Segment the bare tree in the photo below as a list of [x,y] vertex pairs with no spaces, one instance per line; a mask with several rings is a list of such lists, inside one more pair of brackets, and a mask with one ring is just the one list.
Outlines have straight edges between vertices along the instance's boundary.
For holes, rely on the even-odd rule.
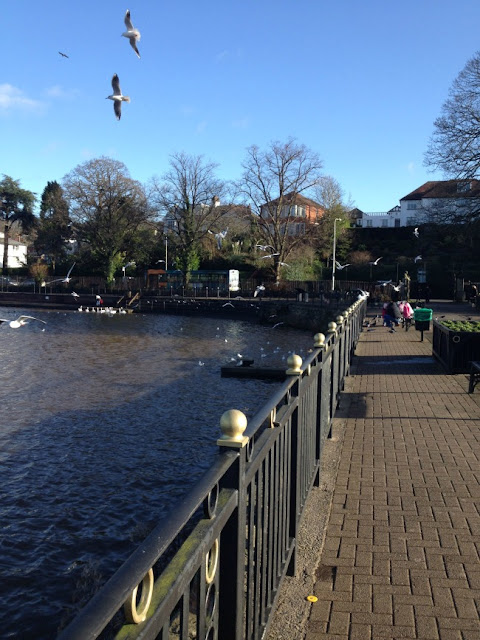
[[220,206],[222,199],[226,197],[228,192],[227,184],[215,176],[217,165],[213,163],[204,161],[203,156],[192,156],[180,151],[170,156],[170,168],[160,179],[153,177],[151,185],[151,196],[159,211],[164,214],[164,230],[171,235],[175,249],[177,268],[183,272],[184,285],[188,284],[191,270],[198,268],[200,243],[209,232],[215,233],[222,231],[219,226],[226,209]]
[[107,157],[101,157],[79,165],[63,178],[63,185],[66,196],[70,203],[70,215],[80,241],[88,245],[93,255],[101,264],[108,282],[113,280],[115,271],[120,267],[122,262],[128,255],[130,246],[135,234],[142,224],[153,218],[153,211],[149,208],[144,190],[141,184],[131,178],[125,164]]
[[[459,191],[450,201],[444,200],[444,206],[437,204],[424,212],[431,221],[470,223],[480,221],[480,209],[477,184],[475,194],[469,193],[470,187],[469,180],[480,178],[480,52],[477,52],[466,64],[453,83],[449,91],[449,96],[442,107],[442,115],[434,121],[434,129],[424,160],[425,165],[434,169],[440,169],[449,179],[465,180]],[[464,194],[460,193],[465,186]]]
[[[299,234],[293,224],[305,224],[305,218],[297,217],[302,208],[298,206],[301,196],[310,193],[320,182],[322,163],[318,155],[303,145],[297,144],[293,138],[285,142],[273,142],[263,151],[255,145],[247,148],[247,157],[243,164],[243,175],[237,186],[256,214],[255,219],[259,242],[264,245],[271,247],[272,263],[276,281],[280,281],[281,268],[294,248],[305,241],[305,234]],[[315,206],[315,201],[309,201],[308,206]]]
[[449,97],[442,107],[442,115],[436,119],[434,124],[435,128],[425,158],[425,165],[442,170],[448,178],[480,178],[480,51],[474,57],[470,59],[454,81],[449,92]]

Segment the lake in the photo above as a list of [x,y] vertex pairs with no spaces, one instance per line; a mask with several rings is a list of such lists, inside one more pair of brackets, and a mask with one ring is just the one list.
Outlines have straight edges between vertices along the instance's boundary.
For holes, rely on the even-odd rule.
[[218,450],[219,420],[224,411],[235,407],[251,417],[273,392],[276,383],[220,377],[220,367],[238,360],[237,353],[254,359],[256,365],[286,367],[286,359],[292,351],[304,356],[313,343],[313,335],[281,326],[274,329],[241,321],[161,315],[128,314],[124,315],[0,308],[0,317],[11,321],[23,313],[42,319],[46,324],[33,321],[17,330],[4,323],[0,324],[0,385],[3,400],[0,404],[0,577],[1,588],[0,637],[37,640],[50,639],[73,617],[80,606],[104,583],[211,463]]

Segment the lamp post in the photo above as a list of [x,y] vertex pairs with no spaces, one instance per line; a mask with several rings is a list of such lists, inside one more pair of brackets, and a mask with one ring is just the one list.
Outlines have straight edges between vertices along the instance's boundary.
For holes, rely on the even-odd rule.
[[336,260],[336,222],[343,220],[339,218],[335,218],[334,221],[333,247],[333,255],[332,276],[332,293],[335,289],[335,280]]

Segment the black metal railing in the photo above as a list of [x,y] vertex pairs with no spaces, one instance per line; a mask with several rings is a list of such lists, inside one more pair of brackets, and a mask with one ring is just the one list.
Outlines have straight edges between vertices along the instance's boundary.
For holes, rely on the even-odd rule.
[[156,528],[59,636],[57,640],[87,640],[96,638],[135,639],[204,638],[208,640],[260,640],[268,628],[284,576],[295,574],[297,536],[307,498],[312,487],[320,483],[323,444],[330,434],[332,422],[362,327],[367,302],[358,300],[330,325],[326,334],[315,334],[315,347],[303,363],[299,356],[290,356],[287,380],[278,386],[274,394],[249,422],[241,412],[232,409],[222,416],[218,458],[165,521]]

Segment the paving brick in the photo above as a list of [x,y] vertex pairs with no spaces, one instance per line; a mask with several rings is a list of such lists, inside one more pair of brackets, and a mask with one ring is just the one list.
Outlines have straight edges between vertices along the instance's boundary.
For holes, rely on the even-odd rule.
[[[313,607],[305,640],[393,640],[397,638],[417,638],[421,640],[478,640],[480,624],[477,606],[480,599],[480,448],[480,404],[466,392],[466,376],[448,376],[437,362],[432,360],[431,341],[419,341],[416,332],[398,332],[393,336],[378,326],[374,331],[362,333],[344,393],[352,398],[342,415],[343,440],[335,491],[321,562],[337,567],[336,579],[329,587],[317,585],[325,600],[319,608]],[[401,359],[415,358],[415,364],[403,365]],[[389,360],[388,367],[378,363]]]

